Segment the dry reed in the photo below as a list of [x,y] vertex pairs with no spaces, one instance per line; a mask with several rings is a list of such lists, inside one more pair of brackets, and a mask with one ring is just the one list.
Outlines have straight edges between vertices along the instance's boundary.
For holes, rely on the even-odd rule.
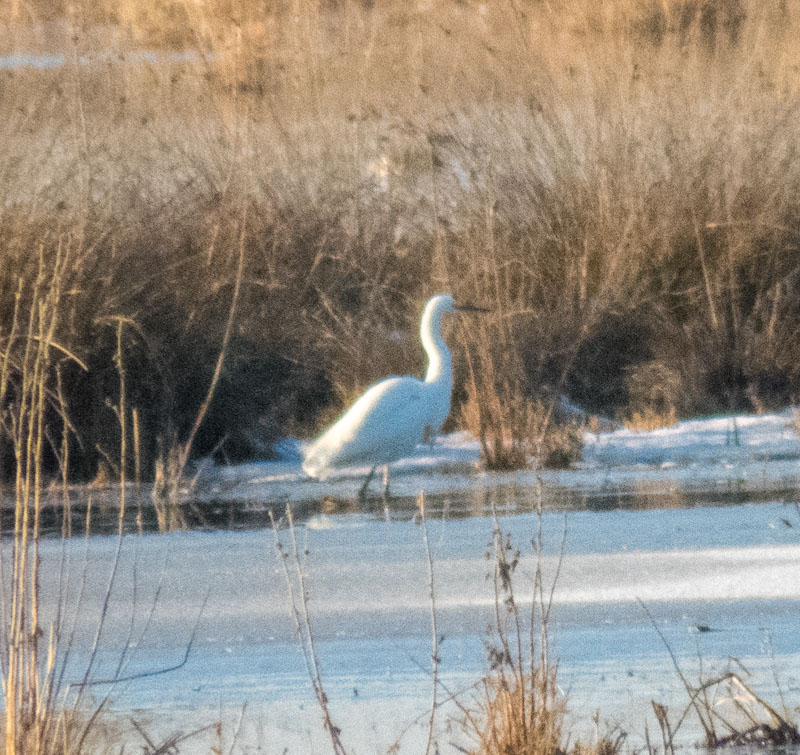
[[[70,368],[85,372],[88,366],[59,340],[71,313],[68,278],[82,262],[82,241],[67,233],[41,237],[32,277],[24,270],[17,272],[14,305],[10,318],[0,326],[0,449],[12,479],[0,481],[1,488],[13,490],[13,530],[0,533],[0,662],[4,707],[3,728],[4,753],[34,755],[65,755],[91,751],[105,735],[101,713],[108,707],[114,682],[137,677],[122,674],[131,647],[138,643],[134,636],[135,588],[131,621],[114,679],[98,680],[92,678],[100,654],[123,547],[129,453],[127,444],[129,407],[126,398],[127,366],[124,359],[124,318],[114,319],[115,349],[112,365],[116,368],[119,396],[117,404],[108,403],[117,417],[119,493],[117,545],[83,679],[69,683],[67,670],[78,630],[80,610],[89,577],[86,564],[77,573],[71,569],[65,540],[72,535],[69,477],[70,439],[77,433],[69,417],[62,376]],[[44,570],[40,565],[40,539],[42,535],[42,513],[49,494],[63,504],[61,555]],[[86,691],[95,684],[107,684],[109,692],[95,700]],[[45,588],[54,598],[43,614],[41,594]],[[86,538],[91,534],[91,489],[86,518]],[[47,470],[48,458],[56,468],[51,475]],[[187,659],[197,626],[186,650]],[[166,673],[166,668],[145,674]]]
[[[652,699],[651,703],[661,738],[661,751],[667,755],[675,753],[681,746],[675,738],[690,714],[694,715],[703,733],[703,746],[710,751],[729,747],[764,748],[796,746],[800,743],[800,730],[792,720],[792,713],[788,711],[780,685],[777,684],[783,710],[783,714],[755,692],[744,679],[751,674],[734,656],[727,659],[727,669],[710,677],[701,669],[697,683],[691,683],[681,668],[674,653],[648,608],[639,601],[668,652],[674,668],[687,694],[688,701],[677,717],[671,717],[667,706]],[[660,749],[650,741],[649,731],[646,726],[645,734],[648,753],[656,753]]]
[[530,599],[531,603],[528,628],[515,592],[515,574],[522,553],[514,547],[508,534],[503,534],[495,511],[495,525],[488,555],[492,558],[495,599],[495,641],[489,648],[490,672],[483,681],[484,697],[475,716],[468,719],[474,728],[477,720],[477,754],[492,755],[511,752],[520,754],[553,755],[563,750],[566,699],[559,691],[557,683],[557,663],[553,662],[549,652],[548,632],[553,593],[557,572],[552,585],[545,584],[543,573],[541,502],[538,498],[539,528],[531,542],[535,557]]
[[[19,276],[13,312],[9,325],[0,335],[0,445],[11,444],[14,462],[14,527],[9,539],[4,538],[0,592],[2,599],[2,679],[5,708],[4,737],[6,753],[43,753],[53,751],[76,734],[69,718],[58,706],[59,680],[57,659],[59,632],[57,625],[46,627],[40,623],[40,561],[39,557],[40,521],[45,485],[43,461],[48,439],[45,418],[51,409],[57,365],[62,359],[76,359],[54,339],[62,312],[65,274],[71,264],[74,248],[70,238],[59,237],[52,260],[45,255],[43,243],[39,250],[35,278],[30,282]],[[62,440],[62,457],[66,456],[66,440]],[[60,420],[66,431],[67,420],[61,415]],[[63,410],[63,404],[56,403],[54,408]]]
[[[143,474],[152,474],[159,449],[192,438],[195,454],[209,453],[223,437],[230,459],[265,453],[278,434],[311,431],[320,412],[387,372],[418,372],[421,355],[411,335],[420,300],[443,288],[501,312],[465,345],[479,368],[475,385],[495,405],[486,421],[512,464],[531,454],[526,417],[566,394],[589,411],[624,417],[672,416],[672,408],[637,407],[629,376],[649,365],[662,365],[674,378],[674,415],[781,405],[798,394],[799,271],[795,253],[800,182],[796,2],[767,7],[752,0],[688,2],[428,3],[249,3],[229,1],[143,3],[10,3],[0,35],[2,54],[55,52],[63,65],[4,68],[0,105],[9,116],[0,160],[3,269],[33,274],[30,251],[42,232],[60,228],[83,240],[80,262],[68,273],[69,316],[61,340],[93,366],[108,364],[115,346],[100,323],[122,315],[139,328],[126,345],[127,387],[141,424]],[[79,396],[111,394],[107,372],[65,370],[62,383],[86,449],[70,458],[74,469],[89,477],[97,470],[96,446],[111,447],[109,408],[79,400]],[[227,343],[226,362],[199,430],[192,427],[212,379],[234,289],[239,291],[236,325]],[[14,281],[0,279],[0,309],[13,311]],[[238,252],[243,247],[248,264],[237,285]]]
[[335,724],[330,708],[328,696],[324,688],[308,604],[310,597],[306,584],[306,574],[308,550],[304,549],[304,559],[300,557],[291,509],[287,507],[286,511],[290,548],[285,548],[279,534],[279,525],[270,512],[274,539],[275,553],[281,565],[285,579],[291,615],[295,625],[298,641],[306,667],[306,671],[322,714],[324,728],[330,740],[335,755],[347,755],[341,739],[341,729]]

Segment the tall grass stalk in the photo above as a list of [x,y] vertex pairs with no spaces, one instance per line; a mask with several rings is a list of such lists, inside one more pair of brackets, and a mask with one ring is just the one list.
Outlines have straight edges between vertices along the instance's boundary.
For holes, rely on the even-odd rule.
[[119,423],[120,433],[119,464],[119,498],[118,531],[119,536],[123,536],[126,504],[127,468],[127,417],[126,394],[126,376],[124,364],[123,339],[123,330],[125,323],[125,318],[118,318],[116,332],[116,348],[114,359],[119,378],[119,404],[114,409]]
[[[10,571],[3,570],[2,682],[5,707],[5,753],[46,753],[65,735],[64,719],[56,713],[56,656],[58,636],[56,627],[43,628],[40,621],[40,569],[39,553],[40,519],[44,487],[43,456],[47,442],[45,416],[49,409],[58,345],[54,338],[61,315],[64,278],[71,261],[71,241],[62,237],[58,239],[53,258],[48,260],[42,243],[39,249],[37,272],[34,279],[27,282],[20,276],[10,328],[1,341],[0,404],[3,437],[11,442],[14,459],[14,527],[10,550]],[[8,548],[3,541],[2,562],[7,564]]]
[[287,507],[286,514],[291,550],[285,549],[280,537],[278,524],[270,511],[276,555],[279,559],[286,583],[290,609],[297,633],[297,637],[304,659],[307,673],[323,718],[324,728],[330,739],[335,755],[345,755],[346,751],[341,740],[341,730],[335,723],[330,710],[328,696],[324,689],[308,605],[309,597],[305,578],[306,560],[300,557],[291,509]]
[[[78,574],[78,596],[73,595],[68,541],[72,534],[69,476],[70,436],[75,433],[64,392],[63,375],[69,369],[89,370],[86,364],[60,342],[69,311],[67,281],[81,261],[79,240],[65,234],[41,240],[34,276],[19,275],[13,312],[8,331],[0,331],[0,450],[10,444],[13,456],[14,529],[0,537],[0,595],[3,621],[0,648],[4,707],[4,752],[36,755],[80,753],[94,740],[99,719],[110,698],[107,694],[98,704],[90,703],[85,693],[95,663],[119,564],[124,530],[127,448],[126,370],[123,361],[122,318],[116,322],[116,361],[120,393],[119,405],[115,406],[120,428],[120,500],[118,545],[93,646],[82,683],[66,686],[66,673],[76,638],[83,599],[88,579],[88,559]],[[40,570],[41,513],[48,489],[63,505],[61,554],[44,575]],[[41,617],[42,580],[51,588],[56,600],[46,620]],[[44,469],[47,455],[55,459],[56,473],[51,483]],[[90,530],[91,491],[86,520],[87,553]],[[120,656],[120,670],[127,654],[127,646]]]
[[152,496],[160,531],[172,530],[185,526],[180,489],[195,438],[206,416],[218,385],[226,358],[229,344],[234,328],[245,266],[246,252],[245,242],[247,230],[247,208],[243,207],[241,217],[238,251],[231,298],[226,323],[214,368],[205,396],[196,414],[187,438],[184,442],[171,445],[166,451],[166,458],[160,455],[156,463]]
[[557,686],[557,664],[550,658],[548,636],[550,613],[558,569],[550,586],[545,584],[543,574],[542,509],[538,505],[539,527],[531,542],[536,557],[531,589],[530,625],[526,629],[514,586],[516,570],[520,562],[521,552],[514,548],[509,535],[504,535],[495,510],[490,556],[493,563],[493,573],[496,644],[489,647],[490,671],[483,683],[484,698],[476,718],[481,723],[475,734],[479,742],[476,752],[482,755],[500,755],[511,752],[521,755],[552,755],[564,751],[563,728],[567,703]]
[[424,492],[420,491],[417,501],[422,530],[428,575],[428,581],[431,621],[431,673],[432,693],[425,751],[425,755],[431,752],[432,748],[436,748],[435,737],[435,723],[438,704],[439,672],[440,659],[439,654],[439,638],[436,609],[433,560],[429,543],[425,510],[425,503]]

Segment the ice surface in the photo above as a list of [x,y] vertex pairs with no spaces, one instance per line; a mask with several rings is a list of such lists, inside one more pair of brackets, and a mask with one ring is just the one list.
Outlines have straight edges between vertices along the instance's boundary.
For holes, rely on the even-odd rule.
[[[487,500],[501,505],[500,526],[524,552],[516,573],[517,600],[528,613],[535,561],[530,544],[542,524],[542,569],[548,585],[558,572],[550,627],[553,652],[576,732],[591,736],[591,714],[622,721],[640,747],[651,698],[681,709],[685,696],[652,617],[689,676],[721,667],[734,655],[753,673],[753,684],[770,699],[777,697],[773,671],[790,703],[796,705],[800,686],[800,519],[798,500],[797,438],[787,427],[791,414],[736,418],[738,445],[727,443],[731,418],[703,419],[647,434],[621,430],[589,439],[585,462],[576,470],[542,475],[543,499],[551,489],[579,490],[594,506],[549,506],[540,519],[497,493],[510,485],[532,497],[535,474],[489,475],[477,470],[478,445],[465,435],[449,436],[400,465],[395,486],[411,494],[433,487],[454,507],[439,506],[426,522],[433,560],[442,680],[469,705],[471,687],[487,670],[485,646],[495,611],[487,549],[495,523],[488,516],[450,516],[478,487],[488,492],[474,512],[485,513]],[[327,753],[328,747],[288,610],[286,583],[270,530],[194,532],[124,537],[94,678],[114,675],[127,638],[133,638],[122,672],[130,674],[179,664],[206,596],[195,643],[187,663],[175,672],[119,684],[113,689],[113,710],[122,722],[135,715],[153,735],[192,728],[223,717],[229,737],[246,702],[239,746],[268,752]],[[347,746],[358,752],[385,752],[400,736],[401,752],[422,752],[430,697],[430,610],[427,569],[421,528],[410,512],[384,519],[372,512],[332,513],[316,508],[298,528],[318,657],[332,710]],[[64,605],[67,626],[76,626],[68,679],[80,677],[95,635],[118,542],[116,536],[41,542],[42,574],[57,575],[66,563],[69,589]],[[296,444],[287,443],[284,460],[217,471],[214,484],[233,495],[249,488],[255,500],[318,501],[325,492],[355,496],[357,476],[346,473],[329,486],[300,479]],[[641,509],[601,504],[604,490],[640,489],[674,492],[658,500],[677,507]],[[452,703],[439,711],[437,727],[441,753],[470,744],[455,722],[461,714]],[[55,616],[56,593],[51,580],[44,580],[45,618]],[[209,751],[201,737],[182,751]],[[773,501],[761,494],[774,488],[783,492]]]

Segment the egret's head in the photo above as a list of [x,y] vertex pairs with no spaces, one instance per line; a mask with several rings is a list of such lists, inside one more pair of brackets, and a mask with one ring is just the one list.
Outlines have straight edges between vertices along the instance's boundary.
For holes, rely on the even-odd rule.
[[438,294],[429,299],[424,309],[420,324],[420,334],[423,342],[432,337],[439,337],[442,321],[444,314],[466,311],[488,312],[489,311],[468,305],[458,305],[451,294]]
[[430,298],[426,304],[425,309],[426,313],[434,314],[432,313],[442,314],[456,311],[456,304],[452,295],[447,293],[438,294]]
[[425,306],[425,310],[422,314],[423,317],[436,317],[436,319],[440,319],[442,315],[451,312],[487,312],[490,310],[479,307],[474,307],[470,304],[456,304],[456,301],[451,294],[437,294],[430,298]]
[[488,312],[489,310],[465,304],[459,305],[451,294],[447,293],[443,293],[434,296],[429,299],[426,305],[424,314],[431,316],[435,314],[440,316],[441,314],[461,311],[482,312]]

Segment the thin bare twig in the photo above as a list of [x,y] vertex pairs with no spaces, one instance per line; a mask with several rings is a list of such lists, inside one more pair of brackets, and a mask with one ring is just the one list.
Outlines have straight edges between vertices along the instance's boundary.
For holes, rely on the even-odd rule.
[[157,676],[176,671],[185,666],[189,659],[193,645],[195,641],[198,627],[210,595],[211,589],[209,586],[196,618],[182,660],[174,665],[148,671],[105,679],[89,680],[74,683],[70,686],[77,687],[87,687],[103,685],[111,685],[146,678]]
[[425,755],[429,753],[434,744],[434,729],[437,706],[438,684],[438,672],[440,661],[438,650],[438,634],[435,597],[433,562],[429,544],[426,521],[424,493],[420,492],[417,500],[420,516],[428,573],[430,609],[432,638],[431,657],[432,681],[432,697],[425,751]]
[[236,316],[244,270],[246,256],[245,251],[247,224],[247,207],[245,204],[242,213],[237,263],[234,280],[234,286],[226,324],[213,374],[205,397],[199,409],[187,439],[181,448],[178,463],[177,476],[181,477],[186,466],[195,437],[205,417],[215,393],[226,357],[228,345],[232,334]]
[[[323,686],[308,605],[308,595],[303,568],[299,553],[291,508],[287,506],[286,515],[292,548],[291,554],[286,552],[279,536],[279,529],[271,510],[270,515],[275,545],[276,554],[281,564],[286,582],[291,614],[294,622],[309,678],[322,713],[324,726],[330,738],[335,755],[346,755],[340,736],[341,730],[333,721],[328,702],[328,698]],[[290,555],[294,570],[294,581],[290,574],[287,564]]]

